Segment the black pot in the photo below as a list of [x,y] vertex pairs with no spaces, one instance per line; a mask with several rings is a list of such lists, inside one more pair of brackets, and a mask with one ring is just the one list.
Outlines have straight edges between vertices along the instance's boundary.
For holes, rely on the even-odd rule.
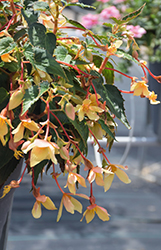
[[[10,191],[4,198],[0,199],[0,250],[5,250],[6,248],[8,232],[9,226],[10,218],[12,207],[13,198],[15,189],[11,189]],[[0,198],[2,195],[4,186],[8,185],[12,180],[17,180],[19,177],[21,170],[23,161],[21,160],[14,171],[11,174],[5,183],[0,190]]]

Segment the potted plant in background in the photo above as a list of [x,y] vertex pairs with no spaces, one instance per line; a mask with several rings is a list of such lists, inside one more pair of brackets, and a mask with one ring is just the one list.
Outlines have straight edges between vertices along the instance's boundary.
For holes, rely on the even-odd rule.
[[[0,36],[0,118],[0,157],[1,162],[0,173],[0,182],[2,193],[0,201],[3,207],[3,199],[8,195],[10,191],[21,186],[25,172],[31,175],[31,186],[35,201],[31,214],[36,218],[41,217],[41,205],[50,210],[56,210],[54,203],[49,197],[41,193],[40,187],[36,187],[38,178],[44,174],[44,170],[52,169],[52,177],[62,194],[62,198],[58,212],[57,221],[61,218],[63,205],[68,212],[73,214],[75,210],[82,213],[82,204],[76,199],[80,197],[89,200],[89,205],[83,214],[88,224],[94,218],[95,212],[102,221],[109,221],[109,216],[107,210],[96,204],[92,186],[94,180],[97,185],[104,186],[105,191],[109,190],[115,174],[125,183],[131,183],[125,171],[128,168],[110,162],[105,151],[101,146],[99,140],[103,138],[107,138],[107,148],[110,150],[115,139],[115,131],[117,126],[115,118],[120,120],[130,130],[130,126],[126,117],[122,92],[146,97],[153,104],[159,103],[154,92],[148,90],[146,70],[146,64],[120,48],[123,43],[130,44],[135,52],[134,46],[136,42],[134,38],[126,33],[126,24],[142,12],[143,6],[134,12],[122,18],[114,19],[114,24],[106,23],[111,29],[107,36],[97,35],[76,21],[69,19],[63,15],[64,8],[73,5],[84,7],[90,7],[76,1],[36,1],[27,0],[23,1],[0,1],[0,15],[1,19]],[[123,91],[115,86],[114,72],[119,72],[113,67],[111,56],[126,58],[138,64],[143,69],[144,77],[136,80],[135,75],[129,76],[120,71],[123,76],[129,78],[129,90]],[[99,148],[99,153],[103,155],[102,167],[94,166],[87,157],[88,147],[87,139],[91,135]],[[79,194],[76,189],[77,183],[86,188],[86,181],[79,171],[84,163],[91,195]],[[17,167],[21,158],[25,158],[25,166],[20,178],[12,179],[9,183],[5,183]],[[59,183],[59,176],[62,172],[65,176],[67,189],[63,190]],[[78,30],[83,36],[77,37],[68,35],[68,30]],[[159,82],[161,78],[153,76]]]

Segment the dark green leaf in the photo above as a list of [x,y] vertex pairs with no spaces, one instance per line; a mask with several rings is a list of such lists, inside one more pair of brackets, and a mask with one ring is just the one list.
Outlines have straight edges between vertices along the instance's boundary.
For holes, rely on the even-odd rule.
[[56,47],[56,36],[52,33],[47,33],[45,37],[45,46],[46,50],[50,53],[49,54],[53,55],[54,50]]
[[29,29],[28,32],[30,41],[33,46],[37,47],[44,48],[46,47],[45,40],[46,32],[46,28],[43,24],[39,23],[31,23],[33,24],[29,25]]
[[[113,84],[114,82],[114,71],[113,71],[109,69],[104,69],[102,72],[102,73],[105,78],[107,84]],[[97,55],[94,55],[93,57],[93,61],[97,68],[99,68],[100,67],[103,60],[103,58]],[[109,68],[113,69],[113,65],[109,62],[107,62],[106,65],[107,68]]]
[[86,28],[80,23],[76,21],[68,19],[65,17],[67,21],[67,22],[76,27],[83,30],[86,30]]
[[47,91],[49,87],[49,83],[46,81],[43,82],[39,85],[41,86],[34,85],[36,86],[32,86],[26,90],[24,97],[23,104],[22,115],[36,102],[37,102],[40,97],[41,96]]
[[9,95],[7,91],[6,92],[6,88],[5,90],[2,86],[0,89],[0,103],[2,103],[8,96]]
[[89,72],[93,75],[98,77],[99,78],[93,79],[93,83],[98,94],[102,97],[103,101],[106,101],[106,105],[108,106],[110,111],[128,128],[130,128],[130,127],[125,114],[124,104],[124,100],[120,92],[117,88],[116,86],[107,84],[105,86],[103,83],[103,79],[101,75],[98,72],[94,71]]
[[85,152],[87,149],[87,141],[89,134],[88,126],[86,125],[84,121],[81,121],[81,122],[77,119],[79,118],[75,118],[74,122],[73,120],[70,120],[70,121],[79,134],[81,138],[82,144],[83,148],[84,146]]
[[34,64],[34,52],[31,44],[28,44],[26,43],[23,48],[24,48],[24,52],[23,52],[26,59],[30,61],[30,62],[34,67],[35,62]]
[[125,112],[124,104],[124,100],[120,92],[115,85],[111,85],[105,84],[107,85],[104,85],[106,92],[105,90],[106,96],[106,100],[108,99],[107,105],[109,106],[112,113],[115,114],[118,119],[129,129],[130,129],[130,126],[126,117]]
[[7,53],[11,52],[16,46],[16,44],[13,39],[14,38],[8,37],[3,37],[5,38],[1,38],[0,41],[0,56]]
[[37,0],[24,0],[24,5],[26,9],[29,8],[31,8],[32,7],[34,2],[37,2]]
[[15,42],[20,38],[27,33],[27,30],[24,28],[21,29],[13,35],[15,36],[13,37]]
[[60,76],[66,79],[66,76],[63,69],[61,68],[60,64],[56,62],[55,58],[50,55],[47,51],[43,49],[36,48],[34,49],[35,55],[35,65],[38,69],[48,73],[51,74]]
[[4,67],[10,71],[11,72],[16,72],[18,69],[18,63],[14,61],[13,61],[9,63],[5,63]]
[[34,184],[36,185],[39,175],[45,166],[48,162],[48,160],[44,160],[35,166],[34,167]]
[[104,122],[104,120],[100,119],[99,118],[98,122],[101,126],[104,131],[105,129],[105,132],[111,136],[114,140],[116,140],[113,134],[110,129]]
[[21,12],[24,18],[28,24],[29,25],[38,21],[38,19],[39,13],[35,11],[35,12],[32,10],[27,10],[21,9]]

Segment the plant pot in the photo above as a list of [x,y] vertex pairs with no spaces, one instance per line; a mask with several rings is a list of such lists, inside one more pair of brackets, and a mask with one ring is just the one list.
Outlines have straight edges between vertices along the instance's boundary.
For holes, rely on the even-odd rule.
[[[152,121],[153,129],[154,133],[158,135],[159,138],[158,138],[161,142],[161,105],[159,104],[157,105],[151,105],[150,108],[151,117]],[[157,97],[157,101],[158,99],[161,103],[161,84],[159,83],[149,75],[149,88],[152,92],[152,90],[158,95]],[[161,62],[155,62],[153,63],[149,63],[149,68],[151,72],[155,75],[161,75]]]
[[[7,239],[9,226],[10,218],[12,207],[13,198],[15,189],[11,189],[10,191],[4,198],[0,199],[0,248],[1,250],[5,250],[6,248]],[[4,186],[9,184],[12,180],[17,180],[19,177],[21,170],[23,161],[21,160],[15,169],[4,184],[0,190],[0,198],[2,195]]]

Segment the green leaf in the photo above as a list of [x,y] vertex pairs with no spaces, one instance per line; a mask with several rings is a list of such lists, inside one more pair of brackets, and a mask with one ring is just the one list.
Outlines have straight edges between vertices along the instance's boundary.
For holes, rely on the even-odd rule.
[[65,17],[67,21],[67,22],[76,27],[81,29],[86,30],[86,28],[80,23],[76,21],[68,19],[69,18]]
[[50,55],[47,51],[43,49],[36,48],[34,49],[35,55],[35,66],[40,70],[48,73],[51,74],[60,76],[66,79],[66,76],[63,69],[61,68],[60,64],[56,62],[55,58]]
[[46,32],[46,28],[43,24],[39,23],[31,23],[33,24],[29,25],[29,29],[28,32],[30,41],[33,46],[37,47],[44,48],[46,47],[45,40]]
[[71,63],[70,62],[72,58],[73,57],[68,54],[68,50],[66,48],[62,46],[59,46],[55,49],[54,54],[55,55],[57,60],[62,61],[67,63]]
[[53,53],[56,47],[56,38],[55,34],[51,33],[47,33],[45,37],[45,46],[46,50],[50,53],[49,54],[53,55]]
[[118,49],[116,53],[118,55],[122,58],[126,59],[130,61],[132,61],[137,64],[140,65],[140,63],[133,57],[129,54],[125,52],[122,50]]
[[[114,71],[113,71],[109,69],[104,69],[102,72],[102,73],[105,78],[107,84],[113,84],[114,82]],[[93,55],[93,61],[96,67],[98,68],[100,67],[103,60],[103,58],[97,55]],[[113,70],[113,65],[109,62],[107,62],[106,65],[107,68],[112,68]]]
[[80,122],[77,117],[76,117],[74,121],[72,120],[70,120],[70,121],[79,134],[81,139],[80,146],[81,151],[83,150],[86,154],[87,152],[87,141],[89,134],[88,126],[86,125],[84,121],[82,121]]
[[8,94],[7,90],[2,87],[0,89],[0,103],[1,103],[7,98],[9,94]]
[[35,2],[33,5],[33,9],[35,10],[44,11],[51,9],[50,8],[48,4],[49,3],[43,2]]
[[0,56],[7,53],[11,52],[16,46],[16,44],[13,39],[14,38],[8,37],[3,37],[5,38],[1,38],[0,41]]
[[25,93],[23,102],[22,115],[36,102],[37,102],[40,97],[47,91],[49,87],[49,83],[46,81],[43,82],[39,85],[41,86],[34,85],[36,86],[33,86],[27,89]]
[[10,71],[11,72],[16,72],[18,69],[18,63],[14,61],[13,61],[9,63],[7,61],[4,65],[4,67]]
[[144,3],[139,9],[123,17],[122,20],[128,22],[135,18],[139,15],[140,15],[143,10],[144,6],[145,8],[146,3]]
[[137,10],[125,16],[120,20],[114,17],[111,18],[113,21],[119,25],[127,23],[135,18],[139,15],[140,15],[146,3]]
[[106,101],[106,105],[108,106],[110,111],[128,128],[130,128],[130,126],[127,120],[125,113],[124,104],[124,100],[120,92],[117,88],[116,86],[107,84],[103,85],[103,79],[101,75],[96,71],[91,71],[90,73],[93,75],[99,77],[97,78],[92,80],[96,90],[98,94],[102,97],[103,101]]
[[13,38],[15,42],[20,38],[27,33],[27,29],[25,28],[23,28],[19,30],[15,33]]
[[35,62],[34,61],[34,52],[31,44],[29,44],[25,43],[23,47],[24,51],[23,52],[26,59],[30,61],[30,62],[34,67]]
[[48,162],[48,160],[43,160],[43,161],[34,166],[34,183],[36,186],[37,182],[39,175],[45,166]]
[[21,9],[21,13],[28,24],[29,25],[38,21],[38,19],[39,13],[35,11],[35,13],[33,10],[29,10],[25,9],[27,10]]
[[106,92],[105,90],[106,96],[106,101],[108,98],[107,104],[110,108],[111,112],[116,115],[117,118],[129,129],[130,129],[130,126],[126,117],[125,112],[124,104],[124,100],[120,92],[116,86],[112,85],[105,84],[107,85],[104,85]]
[[98,122],[101,126],[104,131],[105,129],[105,132],[111,136],[115,141],[116,139],[113,134],[109,128],[104,122],[104,120],[100,119],[99,118]]
[[61,2],[65,3],[65,6],[77,6],[83,8],[88,8],[97,9],[93,6],[88,5],[81,3],[68,3],[67,5],[67,2],[63,0]]
[[33,2],[37,2],[37,0],[24,0],[24,3],[25,9],[30,8],[33,6]]

